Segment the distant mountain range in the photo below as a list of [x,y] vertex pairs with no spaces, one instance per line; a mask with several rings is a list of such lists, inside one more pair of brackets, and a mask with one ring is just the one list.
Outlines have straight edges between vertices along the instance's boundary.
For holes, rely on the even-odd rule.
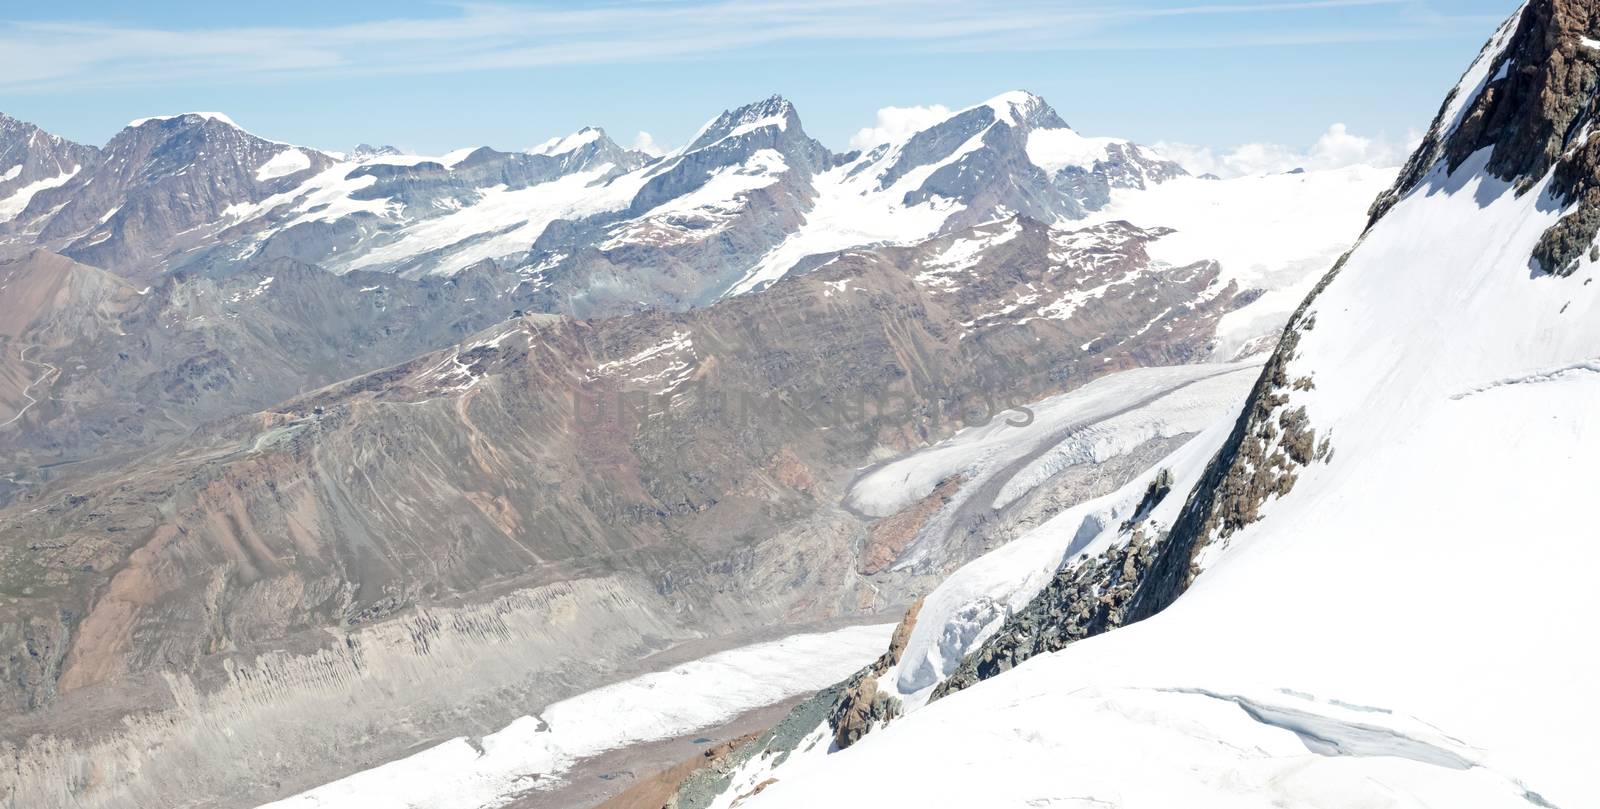
[[731,291],[755,289],[841,248],[884,243],[902,244],[1017,213],[1045,223],[1079,219],[1107,204],[1111,188],[1141,188],[1185,174],[1180,167],[1128,141],[1080,136],[1037,96],[1010,92],[864,154],[835,154],[806,134],[794,106],[779,96],[721,113],[678,150],[659,158],[619,147],[601,130],[590,127],[523,153],[470,148],[432,159],[362,146],[347,156],[270,141],[246,132],[217,112],[136,120],[100,150],[69,143],[6,117],[0,147],[0,220],[10,243],[30,243],[141,282],[168,271],[222,276],[264,259],[289,258],[340,273],[363,269],[407,275],[450,274],[489,258],[516,272],[556,310],[588,314],[705,304]]

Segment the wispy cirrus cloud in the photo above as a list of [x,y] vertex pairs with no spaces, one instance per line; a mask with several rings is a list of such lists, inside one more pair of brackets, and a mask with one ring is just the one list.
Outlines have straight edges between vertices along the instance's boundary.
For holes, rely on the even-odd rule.
[[788,43],[879,43],[923,49],[1081,49],[1228,46],[1215,36],[1147,36],[1139,27],[1187,17],[1279,17],[1361,7],[1393,7],[1398,27],[1334,30],[1285,26],[1282,34],[1256,33],[1234,40],[1237,45],[1422,37],[1447,22],[1406,20],[1417,0],[1284,0],[1277,2],[1183,3],[1034,0],[955,2],[948,0],[755,0],[665,0],[647,3],[603,3],[580,8],[479,3],[450,4],[437,17],[398,17],[350,24],[187,29],[76,22],[0,21],[0,89],[20,91],[181,81],[266,80],[327,75],[441,74],[548,66],[645,61],[733,53]]

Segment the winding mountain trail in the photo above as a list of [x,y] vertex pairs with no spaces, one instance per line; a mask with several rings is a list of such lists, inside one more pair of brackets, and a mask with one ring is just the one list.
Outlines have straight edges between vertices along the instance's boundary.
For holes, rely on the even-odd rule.
[[34,388],[53,376],[59,373],[59,368],[48,363],[31,361],[26,358],[26,353],[29,349],[40,347],[32,343],[19,349],[19,360],[25,364],[40,368],[45,369],[43,374],[23,389],[22,394],[28,401],[12,418],[0,424],[0,428],[6,427],[20,420],[28,410],[40,401],[30,393]]

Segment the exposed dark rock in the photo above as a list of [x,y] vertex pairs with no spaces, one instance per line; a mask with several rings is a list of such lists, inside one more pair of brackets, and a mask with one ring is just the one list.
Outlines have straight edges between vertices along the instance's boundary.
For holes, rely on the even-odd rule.
[[42,181],[58,179],[95,163],[98,159],[98,149],[75,143],[51,134],[34,125],[0,113],[0,200],[6,200],[20,189]]
[[869,674],[857,680],[849,683],[827,719],[834,730],[834,744],[841,749],[847,748],[866,734],[876,725],[885,724],[901,713],[901,705],[897,698],[877,689],[877,674]]
[[1150,483],[1140,502],[1136,507],[1133,515],[1121,525],[1120,529],[1123,533],[1130,531],[1138,524],[1147,519],[1150,513],[1170,494],[1174,480],[1169,469],[1163,468]]
[[1463,109],[1458,122],[1444,119],[1452,104],[1460,102],[1454,92],[1441,109],[1427,137],[1408,163],[1393,189],[1375,201],[1370,219],[1375,223],[1394,203],[1417,187],[1438,166],[1453,172],[1481,149],[1492,148],[1485,170],[1492,176],[1514,184],[1518,194],[1525,193],[1553,169],[1550,191],[1559,205],[1577,203],[1577,208],[1544,233],[1533,255],[1534,266],[1551,275],[1570,275],[1600,233],[1600,140],[1589,136],[1594,126],[1596,93],[1600,86],[1600,51],[1583,44],[1600,37],[1600,10],[1584,0],[1533,0],[1510,22],[1505,45],[1488,69],[1488,79],[1481,88],[1460,86],[1455,93],[1478,93]]
[[1165,536],[1148,537],[1142,526],[1134,527],[1128,540],[1092,558],[1084,557],[1066,562],[1047,586],[976,650],[969,654],[955,671],[935,688],[930,699],[938,699],[1009,670],[1036,655],[1057,651],[1076,641],[1111,630],[1129,622],[1127,608],[1141,585],[1145,574],[1165,546]]
[[922,605],[920,600],[909,609],[892,636],[889,649],[874,663],[845,682],[841,692],[829,711],[828,722],[834,732],[833,737],[835,746],[840,749],[849,747],[874,728],[888,723],[902,712],[900,701],[895,697],[878,689],[878,678],[898,663],[914,627]]

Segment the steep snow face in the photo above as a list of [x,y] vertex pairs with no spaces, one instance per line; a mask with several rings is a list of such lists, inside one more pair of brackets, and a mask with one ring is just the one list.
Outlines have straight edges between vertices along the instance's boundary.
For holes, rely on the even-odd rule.
[[[818,176],[811,181],[817,195],[803,225],[753,265],[744,278],[732,286],[728,294],[740,294],[760,289],[780,279],[805,258],[859,246],[885,244],[904,244],[918,241],[938,231],[948,217],[962,206],[956,199],[934,198],[915,204],[906,204],[904,198],[923,183],[931,173],[979,147],[980,141],[975,135],[943,160],[906,173],[885,188],[881,186],[881,175],[865,170],[878,162],[870,154]],[[882,163],[893,163],[891,150]]]
[[721,232],[744,209],[749,194],[779,181],[791,170],[781,153],[773,149],[760,149],[741,164],[714,169],[702,185],[694,190],[663,202],[618,227],[611,238],[599,246],[602,251],[629,245],[667,246],[705,240]]

